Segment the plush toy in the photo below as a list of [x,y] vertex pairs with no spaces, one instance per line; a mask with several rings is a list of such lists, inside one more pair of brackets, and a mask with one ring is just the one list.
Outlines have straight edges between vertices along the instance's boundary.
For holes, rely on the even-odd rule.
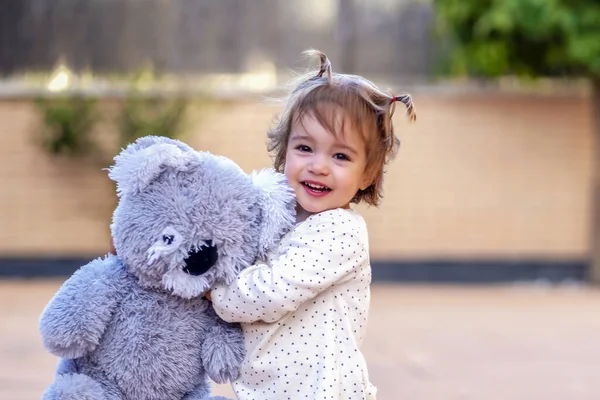
[[44,393],[44,399],[81,400],[186,400],[211,399],[208,378],[218,383],[236,379],[244,356],[243,337],[239,325],[226,323],[219,318],[203,295],[215,283],[232,281],[240,270],[262,257],[294,223],[294,195],[281,174],[269,169],[247,175],[232,160],[205,152],[198,152],[179,141],[151,136],[139,139],[120,153],[109,171],[109,177],[117,183],[118,205],[113,215],[111,232],[118,256],[111,255],[92,261],[75,272],[62,286],[44,310],[40,320],[40,331],[45,347],[60,359],[54,382]]

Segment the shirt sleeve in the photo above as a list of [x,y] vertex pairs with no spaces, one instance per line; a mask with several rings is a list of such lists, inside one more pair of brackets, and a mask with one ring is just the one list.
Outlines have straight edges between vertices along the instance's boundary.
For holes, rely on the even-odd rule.
[[368,260],[368,254],[364,246],[350,228],[351,222],[346,220],[336,220],[330,218],[313,221],[307,221],[280,247],[278,257],[273,257],[274,261],[269,264],[256,264],[242,271],[230,285],[217,285],[211,293],[214,308],[219,316],[226,321],[233,322],[251,323],[256,321],[275,322],[286,314],[299,308],[301,304],[315,297],[349,275],[359,266]]

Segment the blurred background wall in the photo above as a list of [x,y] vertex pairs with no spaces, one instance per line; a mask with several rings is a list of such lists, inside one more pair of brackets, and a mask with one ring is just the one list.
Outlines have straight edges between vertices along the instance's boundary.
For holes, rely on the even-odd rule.
[[[78,92],[99,95],[99,107],[109,113],[119,102],[111,75],[123,76],[150,65],[156,73],[201,89],[207,77],[232,79],[225,97],[219,85],[210,86],[214,100],[209,112],[190,113],[184,140],[195,147],[231,157],[247,171],[271,165],[265,146],[265,133],[279,108],[263,100],[291,75],[290,70],[304,69],[308,63],[301,60],[301,51],[313,47],[329,53],[335,70],[363,74],[395,92],[412,91],[417,106],[418,123],[408,124],[399,110],[394,117],[403,145],[397,160],[388,167],[383,205],[378,209],[359,207],[369,223],[374,274],[377,279],[440,281],[497,281],[529,279],[586,279],[591,205],[592,153],[591,113],[588,96],[580,90],[550,90],[530,92],[484,88],[470,83],[441,83],[434,79],[444,47],[434,36],[433,8],[429,2],[416,0],[373,0],[361,2],[348,0],[201,0],[53,0],[3,0],[0,4],[0,70],[4,75],[0,88],[0,275],[39,275],[68,273],[85,260],[108,251],[110,214],[115,201],[113,186],[99,166],[50,156],[38,143],[40,113],[33,100],[47,92],[46,81],[36,87],[35,74],[49,74],[60,65],[75,75],[92,73],[98,77]],[[114,127],[100,125],[95,134],[107,140],[115,136]]]
[[424,76],[431,72],[433,52],[431,36],[433,17],[431,3],[414,0],[374,0],[358,2],[350,0],[174,0],[4,0],[0,6],[0,70],[7,73],[25,69],[49,69],[61,58],[73,68],[108,72],[133,70],[150,61],[157,70],[184,73],[243,72],[269,63],[279,70],[297,67],[300,53],[308,47],[316,47],[328,53],[344,71],[397,76]]

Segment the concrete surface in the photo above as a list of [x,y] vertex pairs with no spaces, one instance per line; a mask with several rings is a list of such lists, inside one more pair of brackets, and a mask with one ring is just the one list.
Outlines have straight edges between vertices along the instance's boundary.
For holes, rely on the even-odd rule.
[[[369,364],[372,381],[379,387],[378,400],[410,399],[415,400],[482,400],[575,400],[600,399],[600,290],[575,286],[551,287],[543,285],[449,287],[445,286],[410,286],[377,284],[373,287],[372,306],[368,336],[362,348]],[[60,280],[0,280],[0,400],[22,400],[39,399],[45,387],[52,381],[56,358],[45,351],[41,344],[37,329],[37,320],[44,306],[61,284]],[[233,396],[228,385],[214,385],[214,394]]]

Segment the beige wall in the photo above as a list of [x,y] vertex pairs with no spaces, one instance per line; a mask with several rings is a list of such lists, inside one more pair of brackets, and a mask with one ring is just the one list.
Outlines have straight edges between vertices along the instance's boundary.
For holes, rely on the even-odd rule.
[[[578,97],[491,96],[487,95],[451,96],[416,95],[418,123],[410,126],[398,111],[395,118],[403,143],[399,158],[388,167],[385,199],[380,209],[362,209],[370,227],[373,258],[493,257],[581,257],[588,251],[588,237],[592,156],[590,111],[586,99]],[[104,252],[109,247],[108,206],[115,197],[105,172],[91,167],[75,167],[67,162],[52,160],[35,142],[35,110],[29,101],[0,101],[0,255],[41,255],[64,254],[86,255]],[[264,134],[277,108],[250,101],[220,105],[191,124],[190,135],[184,140],[195,147],[230,157],[248,171],[270,165],[266,152]]]

